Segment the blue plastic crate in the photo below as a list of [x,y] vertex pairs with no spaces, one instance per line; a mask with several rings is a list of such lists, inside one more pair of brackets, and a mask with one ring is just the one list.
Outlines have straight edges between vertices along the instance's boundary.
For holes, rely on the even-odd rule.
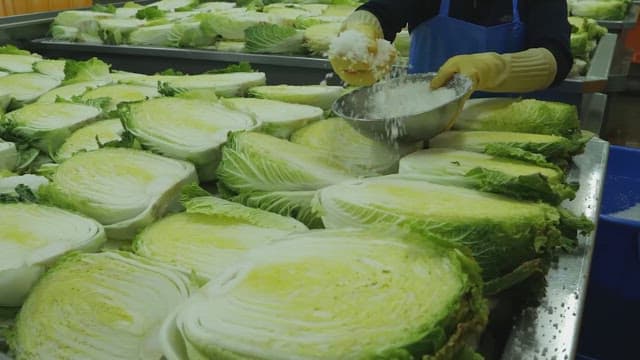
[[616,217],[610,214],[632,207],[640,202],[640,150],[616,146],[611,146],[604,188],[597,234],[583,319],[579,350],[580,354],[600,360],[617,359],[638,359],[637,344],[639,336],[638,326],[640,322],[640,222]]

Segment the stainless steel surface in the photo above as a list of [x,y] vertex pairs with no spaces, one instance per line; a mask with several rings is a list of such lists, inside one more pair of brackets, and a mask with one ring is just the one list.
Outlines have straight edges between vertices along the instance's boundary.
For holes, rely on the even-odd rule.
[[427,140],[447,129],[461,109],[467,96],[471,90],[472,83],[469,78],[457,75],[444,87],[455,90],[455,97],[448,102],[437,107],[417,113],[411,113],[401,117],[391,118],[382,118],[372,114],[370,105],[375,94],[397,88],[399,84],[420,83],[427,87],[430,80],[434,78],[435,72],[425,74],[415,74],[376,83],[375,85],[361,88],[344,95],[334,102],[332,109],[334,114],[345,119],[355,128],[371,137],[403,143],[412,143],[418,141]]
[[629,29],[635,27],[637,22],[640,11],[640,4],[633,2],[629,11],[626,17],[622,20],[617,21],[603,20],[598,20],[598,23],[603,26],[612,31],[619,31],[625,29]]
[[[557,264],[548,272],[546,295],[539,307],[529,309],[519,316],[502,355],[502,360],[525,359],[542,359],[573,360],[576,354],[578,338],[595,237],[595,230],[591,235],[580,237],[578,249],[574,253],[561,256]],[[608,155],[609,143],[599,139],[594,139],[587,144],[585,153],[575,158],[575,164],[569,175],[569,180],[580,181],[580,189],[575,200],[565,204],[567,208],[576,213],[584,212],[587,217],[593,221],[597,221]]]
[[601,93],[594,93],[590,94],[585,94],[583,97],[581,107],[581,128],[599,135],[601,134],[604,126],[605,119],[608,102],[608,95]]

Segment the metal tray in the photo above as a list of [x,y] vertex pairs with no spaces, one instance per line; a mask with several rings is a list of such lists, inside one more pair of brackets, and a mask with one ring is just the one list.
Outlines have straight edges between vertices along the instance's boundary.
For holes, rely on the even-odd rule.
[[614,21],[610,20],[598,20],[598,23],[611,31],[621,31],[621,30],[634,28],[637,22],[640,11],[640,1],[634,1],[631,6],[627,15],[623,20]]
[[[580,328],[595,239],[595,230],[591,235],[579,237],[579,247],[574,253],[561,256],[558,262],[550,271],[547,276],[546,296],[538,307],[525,310],[518,318],[502,355],[502,360],[525,359],[574,359],[576,355]],[[608,142],[598,139],[593,139],[588,143],[584,154],[575,157],[573,166],[569,174],[569,181],[579,181],[580,188],[575,200],[563,204],[575,213],[583,213],[591,220],[596,222],[599,215],[602,192],[609,150]]]

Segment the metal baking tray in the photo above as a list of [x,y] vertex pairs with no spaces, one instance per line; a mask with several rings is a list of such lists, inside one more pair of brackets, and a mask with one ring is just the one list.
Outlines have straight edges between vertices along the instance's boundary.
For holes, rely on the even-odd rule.
[[610,20],[598,20],[598,23],[611,31],[621,31],[621,30],[634,28],[637,22],[640,11],[640,1],[634,1],[631,6],[627,15],[623,20],[614,21]]

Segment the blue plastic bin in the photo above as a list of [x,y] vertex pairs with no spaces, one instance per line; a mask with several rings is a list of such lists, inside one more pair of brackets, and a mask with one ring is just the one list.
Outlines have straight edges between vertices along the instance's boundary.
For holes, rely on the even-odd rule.
[[615,217],[610,214],[632,207],[640,202],[640,150],[611,145],[604,188],[593,259],[580,339],[579,354],[599,360],[620,359],[640,359],[638,344],[640,340],[640,222]]

